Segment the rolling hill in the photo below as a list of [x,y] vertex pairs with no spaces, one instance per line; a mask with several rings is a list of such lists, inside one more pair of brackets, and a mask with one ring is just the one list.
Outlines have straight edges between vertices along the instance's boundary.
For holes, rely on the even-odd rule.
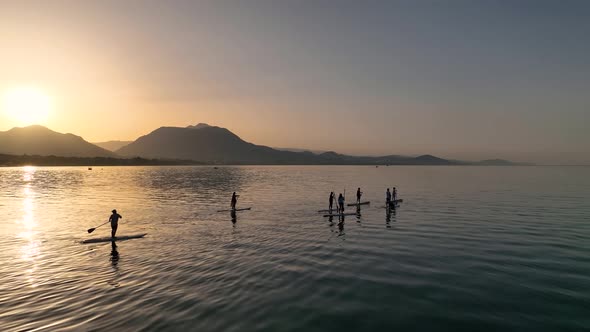
[[115,153],[106,150],[90,143],[78,136],[71,134],[64,134],[56,132],[42,126],[35,125],[21,128],[14,128],[0,133],[0,153],[12,155],[33,155],[48,156],[50,155],[68,157],[116,157]]

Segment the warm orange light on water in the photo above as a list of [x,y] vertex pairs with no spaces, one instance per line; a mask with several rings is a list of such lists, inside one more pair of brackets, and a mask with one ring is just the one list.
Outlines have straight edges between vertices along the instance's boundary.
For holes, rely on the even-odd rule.
[[40,254],[40,241],[36,238],[37,232],[36,233],[37,223],[34,215],[35,205],[35,193],[31,187],[31,183],[34,179],[34,175],[36,171],[36,167],[32,166],[24,166],[23,169],[24,172],[23,177],[24,184],[23,189],[22,211],[23,213],[22,218],[18,219],[17,223],[20,227],[20,231],[17,236],[23,240],[23,244],[21,248],[21,257],[23,261],[27,261],[30,265],[26,272],[26,280],[31,287],[36,287],[37,285],[35,274],[37,267],[37,259]]

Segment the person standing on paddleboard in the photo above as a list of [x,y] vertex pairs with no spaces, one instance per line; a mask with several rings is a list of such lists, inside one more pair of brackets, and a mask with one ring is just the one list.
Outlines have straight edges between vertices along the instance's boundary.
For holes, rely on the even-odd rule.
[[231,209],[234,210],[236,209],[237,199],[238,196],[239,198],[239,195],[236,195],[236,192],[233,192],[231,200]]
[[361,199],[362,193],[359,187],[357,190],[356,197],[357,195],[357,204],[360,204],[361,203]]
[[122,216],[117,213],[116,209],[114,209],[113,211],[112,209],[112,214],[109,218],[110,224],[111,222],[112,234],[112,238],[115,238],[116,233],[118,226],[118,220],[122,218]]
[[389,208],[391,204],[391,198],[392,196],[389,188],[387,188],[386,195],[386,207]]
[[344,213],[344,204],[345,200],[343,195],[340,192],[338,199],[339,209],[339,213]]
[[396,187],[393,187],[393,195],[392,193],[393,199],[394,204],[397,199],[397,192]]
[[335,199],[335,195],[334,192],[331,192],[329,198],[329,210],[330,212],[333,208],[333,203]]

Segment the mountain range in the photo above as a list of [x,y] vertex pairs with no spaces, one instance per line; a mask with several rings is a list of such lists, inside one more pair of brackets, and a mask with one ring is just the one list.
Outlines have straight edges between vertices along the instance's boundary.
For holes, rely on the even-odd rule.
[[205,124],[200,124],[183,128],[177,127],[162,127],[117,150],[117,154],[128,157],[160,158],[171,159],[188,159],[206,163],[221,164],[414,164],[435,165],[453,164],[453,162],[432,156],[409,157],[393,155],[378,157],[365,157],[351,156],[330,152],[316,154],[306,151],[301,152],[283,151],[265,146],[253,144],[245,141],[227,129]]
[[246,142],[227,129],[201,123],[194,126],[183,127],[161,127],[131,142],[123,141],[111,141],[92,144],[73,134],[62,134],[41,126],[31,126],[23,128],[14,128],[5,132],[0,132],[0,154],[76,157],[133,158],[147,158],[169,160],[171,164],[177,164],[180,159],[183,164],[191,160],[196,163],[221,164],[303,164],[330,165],[335,164],[358,165],[513,165],[508,161],[494,159],[474,163],[444,159],[429,155],[415,157],[391,155],[377,157],[365,156],[353,156],[330,152],[315,153],[307,151],[282,150]]

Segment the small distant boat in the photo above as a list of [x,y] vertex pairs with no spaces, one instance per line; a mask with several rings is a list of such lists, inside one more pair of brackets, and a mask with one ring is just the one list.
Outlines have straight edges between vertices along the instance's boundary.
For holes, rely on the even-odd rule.
[[88,170],[92,170],[92,167],[88,167]]

